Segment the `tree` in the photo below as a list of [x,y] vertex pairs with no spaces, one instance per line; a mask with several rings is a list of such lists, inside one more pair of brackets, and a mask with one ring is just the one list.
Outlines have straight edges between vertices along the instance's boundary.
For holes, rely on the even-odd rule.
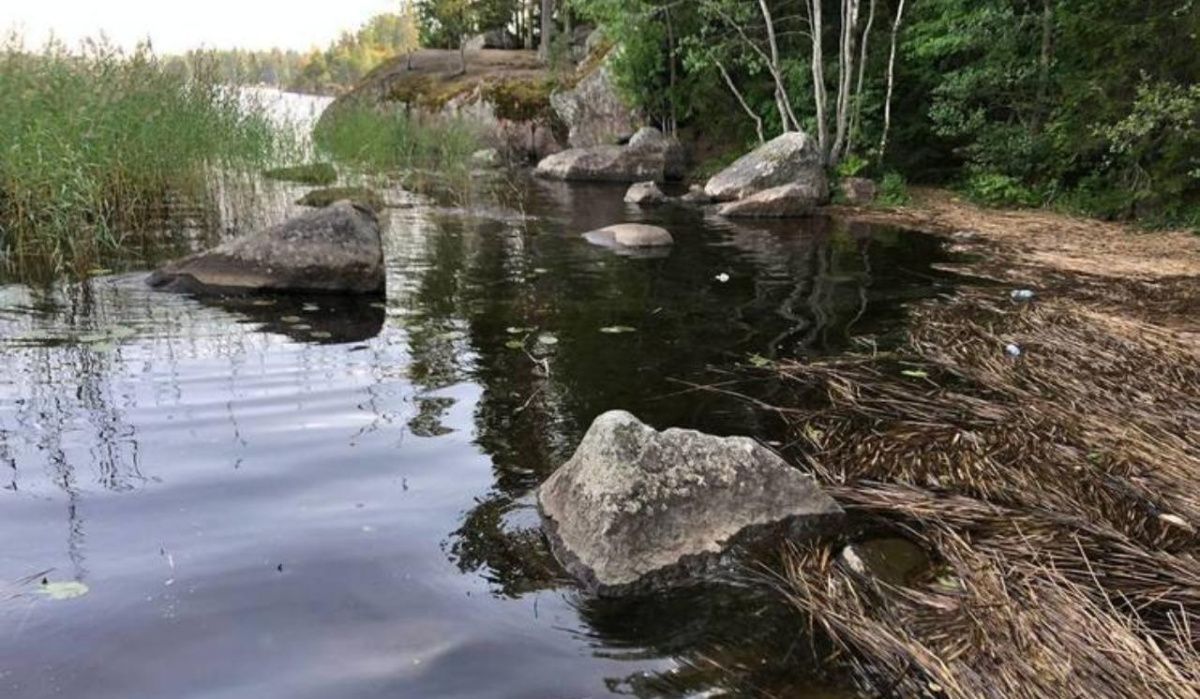
[[420,0],[419,11],[421,22],[422,38],[427,45],[444,45],[448,48],[459,48],[461,72],[466,73],[466,44],[469,36],[478,29],[480,4],[472,0]]

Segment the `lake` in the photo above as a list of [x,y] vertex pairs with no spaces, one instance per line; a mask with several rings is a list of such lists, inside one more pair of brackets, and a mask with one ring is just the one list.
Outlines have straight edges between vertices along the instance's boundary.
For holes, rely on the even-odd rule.
[[[203,301],[146,288],[147,261],[81,282],[42,288],[0,283],[0,695],[7,697],[178,698],[554,697],[847,696],[848,680],[819,662],[823,643],[764,589],[709,586],[653,598],[616,601],[588,598],[565,578],[540,537],[532,490],[570,455],[595,415],[624,408],[657,427],[678,426],[769,438],[776,426],[745,402],[688,387],[729,379],[729,372],[764,358],[811,358],[886,343],[903,331],[908,304],[952,289],[953,280],[934,268],[948,257],[935,237],[823,219],[735,225],[693,209],[633,209],[622,202],[624,187],[570,185],[517,178],[465,208],[394,192],[387,222],[388,291],[381,299],[288,296]],[[619,221],[657,222],[673,232],[677,245],[661,256],[624,256],[587,244],[581,233]],[[85,583],[84,596],[58,601],[38,592],[42,581]]]

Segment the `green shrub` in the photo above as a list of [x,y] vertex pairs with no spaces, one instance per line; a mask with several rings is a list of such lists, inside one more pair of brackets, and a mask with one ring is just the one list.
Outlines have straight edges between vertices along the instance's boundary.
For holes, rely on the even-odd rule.
[[885,206],[903,206],[911,203],[911,197],[908,191],[907,182],[903,176],[895,172],[889,172],[884,175],[879,186],[879,195],[877,199],[878,203]]
[[379,212],[385,208],[385,203],[382,197],[375,191],[366,187],[355,187],[351,186],[316,189],[308,192],[295,203],[300,205],[318,208],[327,207],[338,201],[348,200]]
[[1039,198],[1035,193],[1016,178],[1006,175],[994,173],[980,173],[970,177],[965,184],[965,193],[971,200],[989,206],[997,207],[1008,206],[1036,206],[1039,202]]

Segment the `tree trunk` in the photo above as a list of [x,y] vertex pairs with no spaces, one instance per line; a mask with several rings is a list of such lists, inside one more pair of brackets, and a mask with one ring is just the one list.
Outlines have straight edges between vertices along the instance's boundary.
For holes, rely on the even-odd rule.
[[816,113],[818,146],[824,161],[828,162],[830,152],[829,147],[829,138],[827,118],[827,93],[824,76],[823,48],[822,41],[823,26],[821,0],[807,0],[807,6],[810,22],[812,53],[811,67],[813,76],[814,108]]
[[839,49],[838,80],[838,89],[835,120],[836,132],[829,163],[834,165],[842,159],[848,131],[851,103],[851,88],[854,71],[855,52],[854,47],[859,11],[859,0],[842,0],[841,25],[841,39]]
[[752,119],[755,124],[758,140],[761,145],[765,141],[762,118],[758,116],[748,104],[734,82],[721,62],[717,60],[716,65],[730,90],[748,116]]
[[894,90],[895,74],[895,63],[898,39],[902,21],[905,4],[905,0],[899,0],[896,13],[891,32],[891,43],[889,60],[887,72],[887,85],[884,109],[884,124],[879,151],[879,159],[882,163],[885,153],[890,129],[891,117],[891,104]]
[[539,54],[543,59],[548,61],[551,56],[552,45],[554,32],[554,22],[553,18],[554,8],[554,0],[541,0],[541,36]]
[[667,97],[669,105],[669,122],[666,129],[667,133],[673,136],[677,134],[677,112],[676,101],[674,93],[677,81],[675,40],[670,5],[666,5],[665,10],[665,15],[668,43],[669,81],[669,89]]
[[868,45],[875,17],[877,0],[870,0],[867,22],[862,37],[857,80],[854,101],[854,110],[852,115],[845,149],[847,154],[852,153],[853,141],[859,128],[861,118],[862,100],[865,70],[868,62]]
[[1041,51],[1039,65],[1038,103],[1035,112],[1033,128],[1034,132],[1040,132],[1045,119],[1046,113],[1049,109],[1050,73],[1053,55],[1054,13],[1053,0],[1043,0]]
[[799,130],[799,122],[792,110],[790,99],[783,81],[780,66],[779,54],[773,18],[766,0],[759,0],[759,5],[767,31],[770,53],[769,66],[776,85],[776,103],[781,115],[782,129],[785,133],[794,129]]

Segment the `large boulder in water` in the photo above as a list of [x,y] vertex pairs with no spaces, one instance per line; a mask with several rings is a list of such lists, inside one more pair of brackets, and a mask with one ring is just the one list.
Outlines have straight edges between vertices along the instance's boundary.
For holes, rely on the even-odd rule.
[[647,224],[626,223],[612,225],[585,233],[584,238],[593,244],[605,247],[650,248],[670,246],[674,241],[669,231],[661,227]]
[[802,536],[824,531],[843,518],[843,511],[813,480],[752,439],[741,437],[721,438],[690,430],[669,429],[659,433],[622,410],[598,416],[572,457],[539,488],[537,497],[547,535],[557,559],[590,589],[602,595],[617,595],[692,582],[702,573],[732,559],[734,551],[774,535]]
[[706,193],[713,199],[719,201],[731,201],[741,199],[762,191],[789,184],[795,184],[810,187],[825,199],[828,195],[828,181],[816,141],[803,132],[788,132],[760,146],[711,178],[705,186]]
[[732,218],[780,218],[799,217],[811,215],[824,198],[824,192],[817,191],[810,185],[788,184],[759,192],[740,200],[723,204],[717,212],[722,216]]
[[681,179],[686,171],[686,162],[683,149],[677,140],[665,136],[655,129],[647,128],[636,133],[627,146],[605,145],[570,149],[551,155],[539,162],[535,174],[546,178],[572,181],[655,182]]
[[380,225],[376,214],[367,208],[344,200],[325,208],[303,214],[259,233],[230,241],[210,250],[169,263],[150,275],[148,283],[154,287],[198,293],[226,293],[243,291],[284,291],[362,293],[378,293],[384,290],[384,271]]

